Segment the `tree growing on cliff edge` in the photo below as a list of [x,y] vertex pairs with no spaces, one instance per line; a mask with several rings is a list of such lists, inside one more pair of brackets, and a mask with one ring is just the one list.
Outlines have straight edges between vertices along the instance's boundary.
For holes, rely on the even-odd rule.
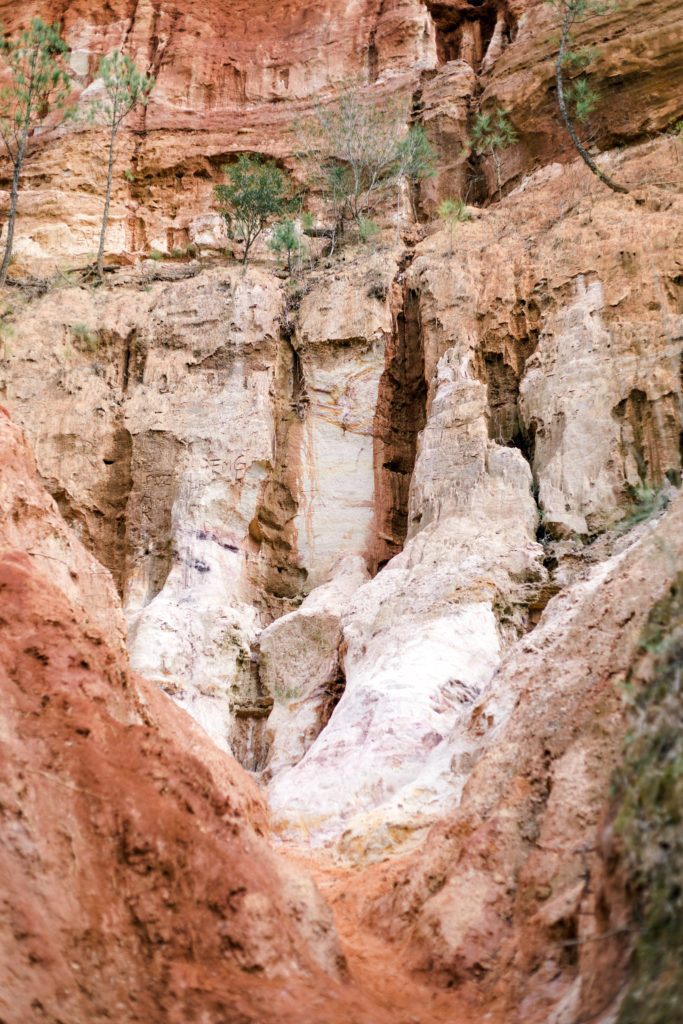
[[242,239],[244,246],[242,263],[246,266],[250,248],[271,220],[285,212],[290,202],[288,182],[272,161],[264,162],[260,156],[251,157],[243,153],[235,164],[223,168],[229,180],[229,184],[220,184],[213,187],[219,204],[219,212],[225,222],[229,235],[237,235]]
[[100,59],[97,77],[102,80],[103,95],[92,100],[88,112],[88,120],[107,129],[109,134],[107,186],[97,259],[97,275],[102,280],[104,248],[110,205],[116,138],[124,121],[137,107],[146,105],[155,81],[154,77],[139,71],[130,57],[122,55],[119,50],[114,50],[111,54]]
[[449,246],[448,255],[452,257],[454,250],[454,230],[457,223],[469,220],[470,216],[465,203],[462,199],[447,198],[442,201],[437,211],[439,218],[445,223],[449,230],[449,238],[450,242]]
[[517,141],[517,134],[509,120],[506,111],[499,107],[488,113],[480,112],[475,119],[470,138],[470,144],[477,154],[488,154],[494,163],[498,188],[499,198],[502,198],[501,153]]
[[603,184],[617,193],[629,193],[626,187],[613,181],[595,162],[580,141],[569,108],[573,108],[575,119],[582,123],[597,103],[598,96],[590,87],[586,78],[575,79],[569,88],[565,87],[564,76],[566,67],[583,70],[589,61],[588,50],[572,48],[571,28],[576,24],[605,13],[609,5],[601,0],[548,0],[560,20],[562,28],[556,66],[556,75],[558,102],[561,116],[574,146],[584,162]]
[[306,252],[302,239],[293,220],[286,218],[275,225],[271,238],[268,244],[270,249],[277,253],[286,253],[287,269],[290,277],[293,271],[293,258],[295,254],[299,257],[299,267],[301,262],[301,258]]
[[437,155],[421,123],[411,127],[403,138],[399,140],[396,146],[397,206],[396,228],[398,238],[400,214],[401,181],[406,180],[408,187],[411,210],[414,218],[417,222],[416,190],[419,183],[424,179],[434,177],[437,172]]
[[5,285],[12,253],[20,177],[30,136],[43,125],[52,111],[64,109],[70,90],[70,79],[67,72],[66,59],[69,49],[59,32],[59,24],[50,25],[35,17],[28,28],[24,29],[17,38],[0,37],[0,72],[7,82],[0,91],[0,136],[13,169],[10,203],[4,256],[0,273],[0,287]]
[[383,99],[382,104],[368,100],[366,82],[354,79],[343,83],[338,97],[330,103],[316,105],[307,121],[293,124],[298,152],[308,184],[318,191],[330,209],[332,217],[332,247],[345,218],[352,219],[362,236],[380,201],[407,179],[411,192],[411,202],[414,206],[414,191],[418,181],[434,172],[435,155],[421,125],[405,130],[410,116],[409,102],[405,97]]

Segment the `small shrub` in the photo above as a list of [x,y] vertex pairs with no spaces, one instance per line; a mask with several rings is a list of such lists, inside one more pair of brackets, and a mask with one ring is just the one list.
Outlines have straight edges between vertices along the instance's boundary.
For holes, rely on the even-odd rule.
[[380,228],[374,219],[370,217],[359,216],[357,220],[357,225],[360,236],[363,242],[369,242],[374,240],[380,232]]
[[616,524],[616,530],[620,533],[625,533],[641,522],[666,508],[669,502],[669,496],[663,488],[649,487],[646,482],[642,481],[637,486],[626,485],[631,504],[628,514]]
[[289,687],[284,684],[276,683],[272,689],[272,695],[276,702],[281,703],[286,703],[298,699],[301,695],[301,687]]
[[292,260],[295,253],[300,258],[305,252],[305,247],[293,221],[287,218],[275,225],[271,238],[268,244],[270,249],[278,253],[286,253],[288,273],[291,275],[293,267]]
[[400,211],[400,181],[404,179],[408,185],[411,209],[413,217],[417,222],[418,214],[415,198],[417,187],[421,181],[435,176],[437,172],[437,154],[430,142],[422,125],[417,124],[410,128],[406,135],[401,139],[396,148],[397,160],[398,195],[397,200],[397,232],[398,230],[398,218]]
[[97,351],[99,347],[99,338],[84,323],[77,323],[71,326],[71,334],[74,344],[77,348],[84,349],[91,352]]
[[486,154],[492,158],[495,168],[499,195],[502,199],[501,153],[516,142],[518,137],[516,132],[509,120],[507,112],[503,108],[497,107],[492,112],[486,113],[480,112],[475,119],[470,138],[470,143],[474,152],[481,155]]
[[369,298],[374,298],[382,302],[386,300],[388,293],[388,287],[386,282],[379,277],[371,282],[366,293]]
[[454,229],[456,224],[471,219],[471,215],[467,209],[465,202],[459,198],[447,198],[442,201],[437,211],[439,217],[449,227],[450,239],[449,255],[453,255],[453,247]]
[[[303,211],[301,215],[301,221],[304,232],[310,231],[314,229],[315,223],[315,218],[313,214],[308,211]],[[683,122],[680,123],[683,125]]]
[[159,261],[164,258],[164,254],[157,250],[151,250],[148,254],[148,258],[149,258],[155,261]]

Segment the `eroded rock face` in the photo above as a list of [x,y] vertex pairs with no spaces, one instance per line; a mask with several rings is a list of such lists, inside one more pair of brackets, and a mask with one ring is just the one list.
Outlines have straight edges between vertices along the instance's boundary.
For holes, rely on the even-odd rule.
[[[29,13],[51,22],[58,18],[71,49],[75,96],[84,106],[97,85],[93,81],[100,55],[121,46],[157,77],[149,105],[129,121],[119,137],[107,250],[124,261],[130,253],[186,251],[188,244],[221,251],[230,244],[214,205],[212,187],[221,177],[221,167],[238,153],[259,151],[279,159],[297,175],[291,124],[309,113],[313,102],[333,94],[345,78],[363,77],[379,104],[398,94],[422,117],[439,156],[437,177],[426,182],[417,200],[423,214],[434,215],[439,199],[458,194],[469,200],[484,199],[553,161],[569,162],[576,156],[556,111],[554,68],[557,33],[552,11],[543,3],[484,1],[480,3],[358,0],[341,8],[331,0],[308,3],[238,3],[217,11],[209,0],[146,0],[131,6],[118,0],[95,12],[81,0],[55,6],[54,0],[38,0]],[[676,0],[642,0],[613,10],[599,20],[599,52],[590,70],[592,83],[602,96],[598,111],[591,116],[590,133],[602,151],[666,130],[679,117],[681,14]],[[17,268],[68,259],[75,265],[96,249],[102,213],[106,168],[98,147],[106,142],[83,123],[54,129],[31,141],[35,153],[27,165],[16,235]],[[518,134],[518,143],[503,152],[499,174],[491,157],[473,161],[467,145],[473,111],[480,94],[482,109],[506,108]],[[30,14],[11,0],[1,0],[0,18],[6,30],[16,31]],[[576,31],[578,45],[596,45],[593,22]],[[616,150],[604,158],[609,174],[621,175],[620,157]],[[5,203],[11,176],[4,170]]]
[[316,587],[328,580],[340,556],[361,552],[368,557],[374,543],[376,467],[374,457],[374,421],[385,362],[385,350],[393,329],[389,295],[397,267],[392,258],[375,256],[339,273],[326,274],[302,300],[294,342],[299,358],[307,402],[303,415],[298,513],[294,523],[304,565],[311,566],[309,581]]
[[274,703],[267,725],[267,758],[265,777],[271,777],[299,762],[327,723],[344,689],[345,682],[340,660],[339,649],[342,638],[342,615],[355,591],[367,581],[368,573],[362,558],[356,556],[344,558],[332,579],[309,594],[299,609],[279,618],[262,632],[259,639],[261,684]]
[[77,543],[50,496],[35,481],[36,466],[32,453],[27,449],[22,432],[10,419],[6,409],[0,406],[0,427],[3,436],[2,457],[2,477],[0,481],[0,544],[5,548],[22,550],[32,559],[85,617],[84,621],[100,629],[108,638],[114,650],[121,652],[124,648],[126,628],[110,573]]
[[469,768],[477,747],[460,741],[461,723],[468,720],[472,704],[489,686],[501,658],[501,636],[494,612],[515,603],[524,604],[544,580],[540,546],[535,543],[536,507],[531,494],[531,473],[520,453],[488,441],[483,385],[464,378],[454,349],[440,360],[437,388],[420,442],[411,495],[412,518],[421,527],[394,559],[353,597],[343,618],[345,691],[326,729],[299,765],[275,779],[270,788],[270,801],[278,827],[288,836],[306,835],[315,842],[339,840],[343,849],[364,857],[411,838],[456,799],[466,777],[453,766],[460,756]]
[[[371,913],[388,922],[415,920],[411,929],[420,968],[459,986],[481,976],[503,1015],[514,1021],[542,1022],[552,1010],[575,1019],[618,1001],[628,944],[627,901],[623,883],[614,885],[614,838],[602,829],[611,779],[627,725],[622,684],[639,651],[643,627],[654,604],[670,591],[683,553],[683,502],[679,496],[662,518],[623,537],[615,554],[550,603],[537,629],[512,649],[502,663],[494,687],[477,707],[468,731],[472,742],[484,743],[487,749],[468,778],[459,807],[431,835],[424,848],[396,873],[390,896],[380,898]],[[388,925],[394,935],[403,934],[401,926]]]
[[[0,420],[2,493],[21,492],[15,515],[0,523],[0,683],[3,693],[0,873],[3,880],[3,945],[0,1005],[8,1023],[71,1018],[104,1021],[114,1010],[121,1021],[180,1020],[198,1013],[257,1021],[315,1019],[338,998],[339,1011],[353,1020],[365,1019],[361,1001],[343,981],[344,963],[331,914],[308,877],[273,856],[265,840],[266,820],[262,798],[248,776],[154,686],[132,673],[122,650],[93,617],[84,619],[84,598],[75,591],[76,578],[101,569],[64,526],[53,502],[38,485],[20,431],[2,413]],[[40,535],[56,538],[72,581],[40,563],[47,555]],[[99,582],[102,599],[108,598],[109,634],[119,615],[112,586]]]
[[[228,750],[234,723],[229,700],[250,681],[250,655],[259,621],[251,600],[250,562],[259,558],[249,534],[249,524],[257,516],[268,473],[275,461],[275,409],[271,398],[279,343],[279,293],[276,282],[253,273],[248,280],[238,274],[203,277],[162,292],[147,323],[145,373],[126,404],[126,419],[134,442],[138,486],[130,495],[131,511],[138,521],[126,591],[130,627],[129,642],[133,664],[184,702],[218,744]],[[150,533],[148,516],[151,508],[149,477],[166,474],[166,501],[171,503],[167,539],[168,571],[159,589],[149,577],[156,566],[146,555]],[[152,394],[156,416],[152,425],[147,412]],[[171,456],[165,466],[157,460],[164,448]]]
[[[547,572],[535,532],[561,546],[613,525],[646,489],[673,487],[680,482],[680,326],[676,310],[677,266],[669,241],[678,201],[664,190],[651,200],[613,198],[596,183],[582,200],[574,168],[536,182],[532,220],[527,189],[457,229],[457,260],[443,232],[426,238],[405,270],[388,250],[310,275],[298,312],[286,301],[278,280],[263,270],[212,269],[180,282],[155,280],[178,270],[151,265],[104,292],[66,288],[29,305],[4,370],[3,397],[36,443],[39,469],[69,519],[115,573],[127,598],[133,662],[183,703],[216,741],[255,771],[267,766],[269,733],[299,758],[312,739],[313,719],[289,738],[267,721],[274,697],[257,673],[260,629],[333,577],[340,556],[361,557],[373,571],[408,541],[407,549],[368,586],[375,598],[344,616],[343,657],[328,644],[326,656],[343,667],[349,687],[335,714],[365,720],[364,700],[376,703],[373,657],[362,660],[361,648],[396,618],[398,640],[385,628],[389,648],[411,638],[412,594],[422,593],[425,624],[477,606],[476,648],[481,656],[470,682],[480,689],[493,674],[504,647],[536,622],[549,597],[573,577],[566,549],[549,551]],[[386,784],[372,790],[360,777],[334,792],[335,836],[344,830],[357,789],[366,788],[365,810],[393,806],[395,793],[420,775],[411,726],[403,746],[413,767],[393,780],[386,766],[402,762],[390,742],[375,767]],[[417,731],[442,754],[452,726],[447,715],[436,729],[427,696]],[[667,141],[634,151],[635,175],[656,159],[665,175],[672,152]],[[424,689],[441,708],[441,690],[453,675],[442,668],[427,671]],[[439,768],[430,785],[437,805],[453,780]],[[397,652],[400,672],[420,691],[419,675]],[[577,208],[559,221],[553,212],[571,200]],[[54,408],[61,428],[51,429],[43,411]],[[410,835],[408,810],[396,835]],[[286,820],[288,795],[275,802]],[[386,606],[376,625],[376,602]]]
[[[219,745],[266,781],[279,835],[352,862],[356,873],[339,899],[366,942],[348,939],[360,976],[387,989],[398,975],[421,995],[381,996],[392,1024],[414,1006],[428,1021],[452,1024],[454,988],[462,1018],[563,1024],[600,1013],[618,991],[627,947],[625,885],[609,876],[615,847],[603,819],[624,725],[619,685],[634,660],[648,611],[666,591],[681,557],[680,199],[669,185],[680,171],[680,142],[668,135],[642,143],[644,131],[663,132],[677,115],[675,44],[681,14],[664,0],[649,0],[605,17],[594,84],[622,81],[593,126],[597,143],[642,142],[599,159],[633,187],[628,197],[609,195],[572,157],[554,113],[551,27],[540,5],[394,2],[307,6],[145,2],[94,13],[75,0],[62,14],[80,84],[87,88],[99,53],[121,43],[152,64],[159,81],[148,109],[121,139],[120,166],[131,164],[134,181],[118,177],[109,242],[113,252],[224,247],[230,242],[210,203],[220,165],[235,152],[259,150],[293,168],[290,121],[360,68],[379,99],[403,92],[439,151],[439,170],[415,198],[421,219],[452,193],[486,206],[454,229],[454,246],[438,226],[413,231],[403,252],[385,233],[373,251],[350,248],[291,288],[268,268],[153,262],[109,277],[107,288],[64,287],[36,299],[13,290],[15,334],[0,366],[0,394],[35,445],[38,469],[64,517],[106,565],[127,602],[133,663],[189,710],[215,745],[160,694],[126,669],[112,581],[76,546],[45,495],[27,491],[21,465],[1,492],[0,537],[38,563],[59,558],[52,583],[14,551],[0,560],[12,611],[0,624],[12,731],[7,733],[8,855],[12,908],[9,991],[24,1023],[34,1013],[130,1019],[328,1020],[381,1021],[383,1012],[337,986],[344,968],[332,921],[306,877],[283,868],[262,843],[264,804]],[[60,129],[40,136],[22,200],[17,263],[93,249],[103,169],[81,136]],[[505,105],[520,137],[497,169],[464,149],[475,101],[481,90],[484,109]],[[628,522],[656,509],[659,515],[625,536]],[[0,2],[9,29],[25,13]],[[108,629],[113,655],[95,630]]]
[[[253,769],[263,768],[266,754],[262,732],[271,704],[258,679],[256,643],[260,629],[275,615],[293,609],[310,589],[329,580],[341,556],[370,558],[375,516],[375,476],[372,425],[384,363],[384,345],[393,328],[388,295],[394,264],[379,258],[374,266],[340,273],[334,294],[348,300],[321,306],[322,285],[305,298],[297,335],[291,341],[284,327],[285,308],[279,280],[258,270],[209,270],[170,284],[133,275],[127,284],[104,294],[77,287],[43,297],[22,320],[22,334],[13,339],[18,377],[7,363],[2,393],[35,445],[40,471],[69,522],[116,575],[129,620],[129,646],[133,665],[184,704],[222,749],[233,750]],[[379,294],[367,314],[359,299],[374,282]]]
[[[373,251],[350,248],[291,288],[263,258],[259,268],[156,262],[108,277],[107,288],[63,287],[32,301],[28,290],[12,290],[14,337],[3,348],[0,394],[35,445],[38,469],[63,515],[113,577],[76,544],[46,496],[31,486],[16,428],[0,419],[7,465],[0,489],[0,593],[8,728],[3,735],[4,878],[9,879],[8,980],[0,988],[18,1024],[34,1018],[288,1021],[415,1019],[567,1024],[612,1012],[628,950],[626,883],[610,876],[616,848],[604,815],[624,727],[620,687],[636,657],[642,628],[681,560],[680,199],[670,185],[680,174],[680,141],[667,131],[678,117],[680,9],[669,0],[646,0],[605,14],[591,77],[604,98],[589,129],[598,148],[629,143],[599,157],[606,170],[632,186],[628,197],[610,195],[577,163],[555,112],[552,24],[543,4],[413,0],[222,5],[193,0],[55,4],[41,0],[29,12],[62,19],[83,101],[100,55],[121,44],[158,76],[152,100],[121,136],[108,247],[124,262],[151,249],[219,251],[233,244],[211,204],[221,165],[239,152],[263,152],[297,173],[290,124],[356,72],[379,103],[401,94],[438,150],[438,171],[414,196],[419,220],[428,221],[444,196],[458,195],[482,207],[453,233],[412,223],[407,204]],[[85,125],[35,137],[21,198],[16,272],[83,260],[98,235],[104,170]],[[277,830],[355,865],[336,906],[340,919],[355,919],[348,954],[387,1012],[340,986],[345,967],[333,922],[307,877],[284,867],[264,846],[264,806],[254,787],[216,745],[266,780]],[[505,107],[520,139],[495,162],[473,157],[466,144],[477,102]],[[192,713],[204,732],[127,668],[112,578],[125,598],[133,663]],[[0,0],[0,19],[11,32],[29,11]],[[658,513],[629,534],[627,521]]]
[[[545,322],[537,350],[528,362],[520,387],[521,413],[535,440],[534,462],[539,480],[539,499],[548,529],[559,535],[596,533],[614,521],[628,488],[632,493],[646,484],[659,488],[668,480],[679,485],[681,464],[679,367],[680,324],[669,315],[656,266],[651,261],[642,289],[658,295],[659,319],[643,324],[642,314],[627,306],[630,289],[614,295],[612,275],[580,276],[574,281],[570,302]],[[609,360],[619,373],[602,378],[595,371]],[[612,318],[610,306],[624,309],[622,315]]]
[[[520,242],[521,220],[529,215],[523,194],[500,213],[459,226],[458,259],[448,257],[442,234],[427,241],[406,273],[406,287],[417,300],[427,393],[426,424],[419,437],[407,511],[408,539],[403,551],[354,596],[343,618],[343,664],[347,688],[328,725],[300,763],[271,782],[270,798],[277,825],[286,837],[306,837],[357,857],[371,857],[416,837],[456,801],[485,744],[478,736],[478,696],[503,694],[499,668],[506,648],[535,623],[548,599],[577,572],[568,561],[557,567],[557,552],[543,549],[536,540],[595,534],[624,517],[641,489],[662,494],[680,481],[681,392],[678,377],[682,334],[674,297],[678,270],[664,239],[675,202],[670,198],[646,214],[639,205],[619,206],[620,226],[616,229],[617,201],[593,195],[589,211],[570,222],[542,226],[527,247]],[[647,261],[653,290],[632,275],[629,266]],[[545,184],[548,209],[572,180]],[[586,230],[610,245],[573,247],[567,239],[586,241]]]
[[[573,167],[552,177],[540,176],[534,188],[535,220],[529,220],[529,190],[511,195],[504,209],[458,227],[458,257],[441,262],[449,243],[443,236],[426,244],[408,272],[409,284],[420,296],[426,380],[433,380],[437,363],[456,337],[464,371],[486,383],[489,436],[502,444],[518,446],[532,464],[544,526],[552,535],[593,534],[616,521],[629,501],[629,489],[680,482],[680,349],[682,332],[678,302],[678,199],[669,193],[649,199],[640,194],[625,203],[593,189],[589,198],[581,199]],[[630,157],[635,175],[655,156],[650,145],[635,150]],[[671,147],[666,141],[655,148],[664,168],[673,168]],[[578,203],[574,216],[562,216],[561,209],[569,202]]]

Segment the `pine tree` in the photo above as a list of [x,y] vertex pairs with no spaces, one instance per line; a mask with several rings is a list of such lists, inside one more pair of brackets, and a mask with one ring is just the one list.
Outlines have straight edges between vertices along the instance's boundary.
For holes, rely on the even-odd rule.
[[585,79],[580,79],[567,91],[564,82],[564,69],[566,64],[582,64],[582,55],[580,51],[571,51],[571,29],[574,24],[583,22],[588,18],[605,12],[607,5],[600,0],[549,0],[562,22],[562,31],[556,65],[556,75],[558,102],[562,119],[569,133],[571,140],[582,159],[599,180],[609,188],[618,193],[628,193],[628,188],[613,181],[597,165],[581,143],[569,112],[569,107],[573,106],[576,119],[582,122],[597,102],[597,94],[590,89]]
[[496,172],[499,197],[502,199],[501,152],[517,141],[517,134],[509,120],[506,111],[498,106],[494,111],[487,113],[480,112],[475,119],[470,138],[471,146],[477,154],[487,154],[492,158]]
[[454,231],[456,223],[470,220],[470,214],[467,209],[465,202],[461,199],[446,198],[442,201],[437,211],[438,215],[445,223],[449,229],[449,234],[450,242],[448,255],[453,256]]
[[278,253],[286,252],[288,272],[291,276],[293,269],[293,256],[295,252],[300,258],[305,252],[305,248],[294,222],[290,219],[284,219],[275,225],[271,238],[268,244],[270,249]]
[[29,138],[47,119],[52,111],[64,109],[70,90],[70,81],[66,64],[68,46],[61,36],[58,24],[50,25],[35,17],[28,28],[24,30],[15,38],[1,37],[0,42],[0,69],[8,72],[9,83],[0,90],[0,136],[13,168],[10,204],[4,257],[0,271],[0,287],[5,285],[11,259],[20,179]]
[[91,101],[88,116],[91,121],[108,129],[109,133],[108,165],[107,182],[103,217],[97,259],[97,274],[102,280],[105,237],[108,221],[111,195],[116,137],[124,121],[136,107],[146,105],[151,91],[155,83],[154,77],[138,70],[130,57],[122,55],[119,50],[115,50],[109,55],[100,59],[98,70],[98,78],[102,80],[104,95]]

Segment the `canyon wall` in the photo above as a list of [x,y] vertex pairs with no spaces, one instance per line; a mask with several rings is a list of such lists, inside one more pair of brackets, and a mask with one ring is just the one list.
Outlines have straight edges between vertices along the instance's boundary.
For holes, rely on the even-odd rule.
[[[505,188],[541,167],[573,160],[574,151],[556,113],[554,68],[557,22],[549,5],[518,0],[486,0],[482,3],[360,0],[342,5],[326,0],[300,5],[291,2],[216,4],[199,0],[114,0],[93,13],[90,3],[35,0],[28,5],[1,0],[0,21],[10,33],[32,15],[59,21],[71,50],[75,103],[84,111],[93,92],[99,56],[121,46],[157,78],[149,104],[124,125],[118,142],[107,248],[117,263],[139,253],[185,251],[188,245],[219,252],[231,245],[214,206],[212,185],[222,179],[221,167],[241,151],[265,153],[299,177],[292,124],[307,117],[314,103],[329,101],[344,81],[365,77],[377,103],[398,95],[422,121],[439,155],[437,176],[424,183],[420,203],[423,216],[433,216],[439,199],[456,193],[478,202],[498,191],[497,174],[492,160],[474,158],[466,145],[474,112],[499,105],[508,110],[519,140],[503,154],[500,173]],[[682,18],[676,0],[637,0],[575,27],[576,44],[598,48],[589,73],[602,99],[587,128],[594,147],[616,151],[604,159],[607,172],[619,175],[619,148],[659,136],[680,117]],[[15,247],[18,268],[80,265],[97,249],[105,183],[107,140],[83,119],[41,133],[29,143]],[[8,190],[11,175],[6,164],[0,182]]]
[[[267,769],[275,724],[306,691],[325,705],[349,685],[323,743],[298,771],[274,784],[273,807],[317,821],[330,795],[319,783],[328,758],[335,834],[349,817],[334,801],[359,809],[359,792],[369,793],[368,809],[396,800],[397,781],[385,766],[399,763],[424,812],[424,792],[450,793],[450,736],[461,707],[485,691],[507,647],[536,623],[548,598],[572,581],[594,541],[652,493],[662,505],[681,483],[679,263],[670,228],[680,217],[679,199],[663,188],[649,200],[613,197],[574,166],[533,186],[534,218],[529,217],[530,186],[458,227],[458,254],[451,257],[444,231],[431,235],[405,257],[393,246],[307,273],[294,309],[288,284],[265,269],[148,263],[120,274],[110,288],[62,285],[26,303],[0,378],[0,396],[29,434],[42,479],[85,544],[115,575],[127,614],[132,663],[187,707],[217,743],[255,770]],[[292,647],[273,668],[274,619],[302,625],[310,620],[306,596],[329,584],[345,596],[321,634],[315,684]],[[370,708],[381,707],[388,721],[374,730],[380,747],[338,785],[335,731],[343,748]],[[663,175],[675,173],[676,145],[665,140],[633,149],[626,163],[634,177],[655,160]],[[406,678],[403,710],[393,704],[377,670],[388,652],[385,683],[397,698],[397,678]],[[260,672],[259,632],[268,626],[269,662]],[[427,750],[436,775],[420,776]],[[388,728],[396,716],[405,716],[405,729]],[[391,559],[371,584],[363,582]]]
[[[262,796],[248,776],[154,686],[131,671],[119,638],[120,617],[110,576],[67,530],[56,505],[36,482],[33,463],[21,431],[0,411],[3,518],[0,524],[0,637],[3,714],[0,781],[2,907],[1,911],[0,1014],[11,1024],[36,1020],[73,1020],[178,1021],[209,1013],[213,1020],[296,1021],[303,1005],[312,1020],[336,1013],[349,1020],[366,1020],[365,1002],[350,984],[332,915],[307,875],[273,854],[267,841],[267,818]],[[90,597],[88,576],[98,575],[99,606]],[[82,580],[81,601],[66,596]],[[15,515],[4,503],[13,495]],[[72,579],[65,585],[61,565]],[[103,604],[109,620],[100,621]]]
[[[98,231],[103,169],[87,128],[56,127],[35,140],[21,201],[14,283],[3,295],[0,401],[26,433],[45,494],[33,482],[17,427],[1,419],[7,439],[0,498],[18,611],[7,627],[10,663],[29,632],[47,630],[56,649],[108,645],[77,697],[94,722],[60,760],[65,723],[18,757],[56,782],[64,801],[97,799],[109,809],[93,837],[74,809],[85,886],[113,863],[129,900],[107,890],[92,915],[118,908],[108,931],[84,918],[77,942],[91,961],[44,960],[45,987],[64,985],[78,1014],[120,989],[111,979],[93,994],[72,984],[75,970],[91,973],[118,930],[128,938],[109,974],[128,971],[128,956],[154,964],[153,984],[136,975],[146,1014],[222,1013],[226,1020],[375,1020],[612,1021],[627,986],[634,894],[610,811],[610,786],[629,724],[628,692],[650,616],[673,589],[682,553],[683,339],[681,201],[680,10],[649,0],[606,13],[592,73],[604,96],[591,128],[601,164],[630,188],[625,196],[605,190],[568,148],[554,110],[551,12],[542,5],[387,2],[279,4],[113,3],[97,14],[75,0],[59,7],[37,1],[29,12],[62,19],[80,89],[89,89],[99,54],[123,43],[158,75],[151,102],[123,136],[119,158],[135,179],[117,178],[109,251],[120,266],[101,287],[53,270],[84,259]],[[245,271],[221,251],[228,244],[210,200],[222,163],[242,151],[270,154],[296,175],[290,124],[358,73],[378,99],[404,94],[438,149],[439,171],[419,191],[419,223],[389,224],[371,247],[350,242],[289,278],[264,247]],[[465,146],[475,109],[504,105],[520,136],[496,168]],[[286,866],[266,847],[263,798],[229,753],[265,788],[274,839],[313,872],[334,911],[339,935],[307,875]],[[5,680],[24,694],[20,714],[36,714],[46,675],[31,662]],[[432,215],[439,200],[450,193],[469,199],[468,216],[449,233]],[[200,823],[190,852],[164,861],[162,847],[189,816]],[[179,929],[186,901],[196,905],[204,946]],[[233,874],[244,882],[213,909],[215,878]],[[129,881],[140,865],[167,880],[143,891]],[[128,732],[98,724],[111,699]],[[150,838],[140,808],[150,802],[160,821]],[[34,876],[63,896],[43,859]],[[125,762],[133,757],[147,788],[133,786]],[[11,29],[20,14],[0,0],[0,18]],[[180,251],[173,260],[141,259],[151,249]],[[37,1008],[19,1003],[18,1020],[39,1020]],[[121,988],[122,1019],[140,1019]],[[22,850],[12,846],[12,871],[25,872]],[[24,966],[12,969],[12,992],[21,993]],[[53,686],[75,687],[68,664]],[[11,781],[14,805],[28,799],[18,780]],[[215,788],[234,794],[224,815]],[[61,836],[54,857],[71,862]],[[37,646],[42,667],[58,656]]]

